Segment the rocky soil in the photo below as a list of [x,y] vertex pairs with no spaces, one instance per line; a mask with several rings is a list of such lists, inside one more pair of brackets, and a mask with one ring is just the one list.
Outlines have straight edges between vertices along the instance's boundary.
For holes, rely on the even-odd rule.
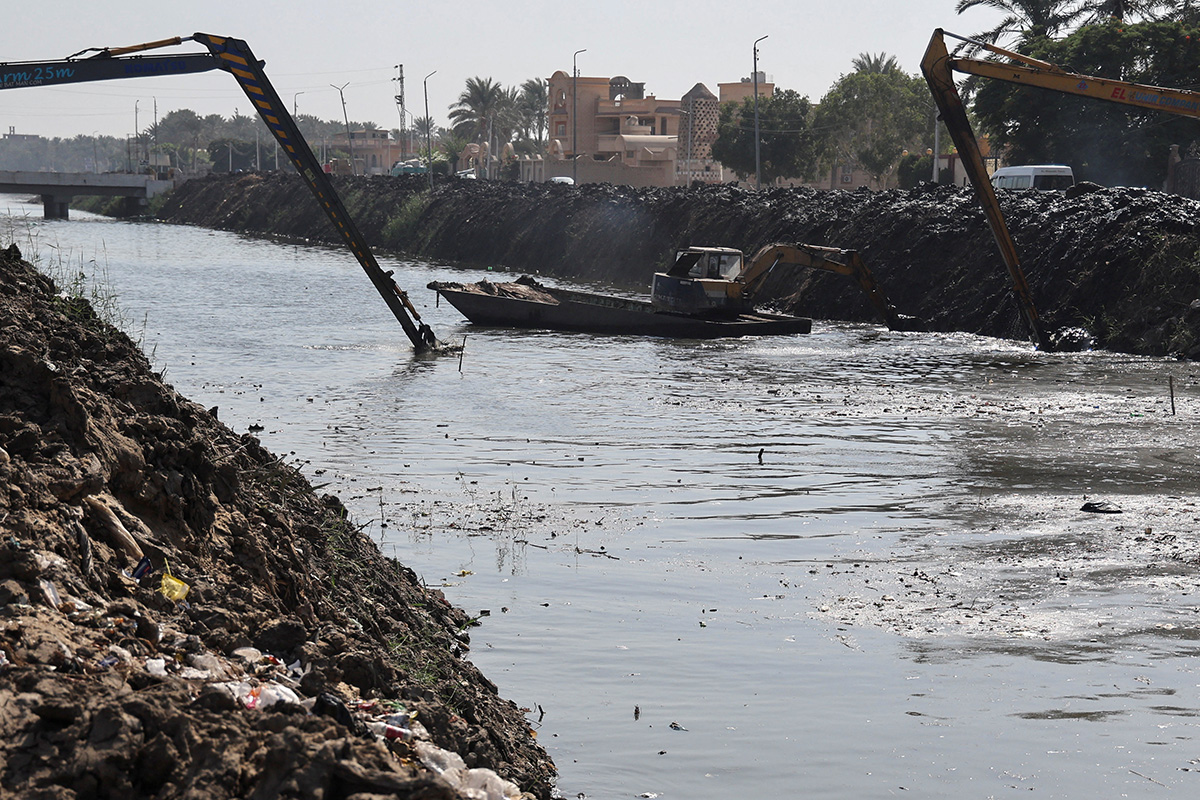
[[238,436],[218,421],[219,409],[202,409],[160,381],[139,349],[124,335],[97,318],[88,303],[63,295],[11,247],[0,253],[0,795],[34,798],[231,797],[375,798],[549,798],[555,770],[521,712],[463,657],[474,621],[397,562],[383,558],[333,495],[318,496],[302,475],[246,435]]
[[[337,177],[338,191],[371,246],[424,258],[560,277],[643,292],[677,247],[696,244],[733,246],[751,252],[771,241],[794,241],[859,250],[899,312],[919,317],[930,329],[1022,338],[1026,335],[1004,266],[982,214],[969,191],[963,187],[924,185],[914,190],[881,192],[774,189],[759,193],[732,186],[660,189],[637,189],[607,185],[523,184],[456,180],[438,184],[431,195],[425,178]],[[1037,306],[1049,330],[1080,329],[1100,347],[1139,354],[1200,357],[1200,202],[1151,190],[1080,185],[1068,193],[1004,192],[1001,197]],[[157,210],[162,220],[231,230],[336,243],[336,233],[298,176],[283,172],[220,176],[190,181],[169,195]],[[783,270],[771,278],[763,293],[767,303],[788,312],[826,319],[872,320],[871,305],[849,281],[835,275]]]

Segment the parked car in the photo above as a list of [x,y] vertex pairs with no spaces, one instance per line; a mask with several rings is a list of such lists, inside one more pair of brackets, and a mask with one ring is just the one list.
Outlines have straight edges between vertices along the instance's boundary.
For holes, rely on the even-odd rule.
[[1025,166],[1010,166],[997,169],[990,178],[993,186],[998,189],[1034,189],[1046,191],[1063,191],[1075,184],[1071,167],[1063,165],[1027,165]]

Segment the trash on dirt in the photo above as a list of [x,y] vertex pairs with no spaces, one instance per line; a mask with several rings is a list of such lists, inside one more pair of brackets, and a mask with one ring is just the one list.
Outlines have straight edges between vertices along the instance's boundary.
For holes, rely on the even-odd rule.
[[1089,501],[1084,503],[1080,510],[1086,512],[1093,513],[1114,514],[1123,513],[1122,509],[1110,503],[1103,501]]
[[139,580],[151,571],[152,571],[152,565],[150,557],[146,556],[141,559],[132,573],[132,579]]
[[165,669],[166,662],[164,658],[152,658],[145,661],[146,669],[149,674],[156,677],[167,677],[166,667]]
[[299,696],[291,689],[273,681],[257,686],[245,681],[228,681],[209,685],[227,691],[233,698],[247,709],[266,708],[280,702],[285,702],[300,705],[301,701]]
[[483,768],[467,769],[461,756],[426,742],[418,740],[413,743],[414,749],[422,762],[448,782],[456,790],[469,797],[487,798],[485,800],[517,800],[521,795],[521,789],[511,782],[501,778],[493,770]]
[[263,658],[263,654],[261,650],[253,647],[243,647],[235,649],[232,653],[233,656],[241,659],[251,665],[255,664]]
[[38,582],[47,601],[53,608],[58,609],[62,604],[61,598],[54,583],[41,577]]
[[189,585],[174,577],[170,569],[169,564],[164,562],[164,573],[161,580],[161,591],[163,595],[174,602],[180,602],[185,599],[190,589]]

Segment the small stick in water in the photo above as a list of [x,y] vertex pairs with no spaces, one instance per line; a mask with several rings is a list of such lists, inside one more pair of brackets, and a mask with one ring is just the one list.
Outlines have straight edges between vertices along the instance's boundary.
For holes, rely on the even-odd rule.
[[1175,401],[1173,381],[1173,375],[1169,375],[1169,386],[1170,396],[1172,415],[1176,415]]
[[459,361],[458,370],[461,374],[462,370],[462,364],[463,356],[465,349],[466,336],[464,334],[462,345],[460,349],[460,357]]

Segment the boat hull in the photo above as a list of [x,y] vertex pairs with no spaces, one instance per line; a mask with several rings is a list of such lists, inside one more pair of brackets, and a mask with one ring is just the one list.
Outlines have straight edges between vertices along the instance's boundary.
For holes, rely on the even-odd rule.
[[486,281],[473,284],[434,282],[428,285],[474,324],[485,326],[527,328],[611,334],[638,335],[704,339],[745,336],[805,334],[811,332],[811,319],[758,312],[745,313],[729,317],[690,316],[661,310],[647,302],[611,296],[543,287],[528,279],[516,283],[496,284]]

